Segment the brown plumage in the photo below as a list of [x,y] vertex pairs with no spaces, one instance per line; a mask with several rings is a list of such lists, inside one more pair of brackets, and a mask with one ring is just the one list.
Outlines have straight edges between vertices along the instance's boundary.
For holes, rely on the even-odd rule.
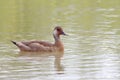
[[26,41],[18,42],[12,41],[12,43],[16,45],[20,50],[20,51],[29,52],[56,52],[54,51],[59,52],[63,51],[62,52],[64,51],[64,46],[60,38],[60,35],[66,35],[63,31],[63,29],[59,26],[58,26],[54,28],[53,36],[55,40],[55,43],[53,43],[42,41],[32,40],[34,41]]

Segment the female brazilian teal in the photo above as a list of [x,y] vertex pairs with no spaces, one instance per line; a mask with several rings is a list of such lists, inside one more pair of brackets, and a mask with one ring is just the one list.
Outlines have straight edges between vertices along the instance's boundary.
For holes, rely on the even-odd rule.
[[60,26],[56,26],[58,27],[55,27],[53,32],[53,36],[55,40],[55,42],[53,43],[48,42],[44,41],[39,41],[35,40],[31,41],[24,41],[18,42],[12,41],[12,43],[16,45],[20,50],[20,51],[25,52],[63,52],[64,50],[64,46],[60,38],[60,35],[66,35],[63,30]]

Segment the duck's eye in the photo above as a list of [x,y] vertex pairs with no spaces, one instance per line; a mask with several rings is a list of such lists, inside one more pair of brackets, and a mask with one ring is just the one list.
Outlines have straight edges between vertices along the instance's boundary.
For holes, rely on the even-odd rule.
[[60,29],[57,29],[57,31],[60,31]]

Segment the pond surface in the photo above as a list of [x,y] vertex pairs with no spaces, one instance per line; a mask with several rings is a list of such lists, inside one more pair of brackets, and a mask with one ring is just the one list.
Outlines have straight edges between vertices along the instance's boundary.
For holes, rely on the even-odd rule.
[[[29,2],[21,0],[21,1],[11,0],[13,1],[7,3],[3,1],[0,2],[7,5],[1,5],[0,9],[2,12],[0,16],[1,17],[0,22],[0,76],[0,80],[119,80],[120,78],[120,0],[93,0],[93,2],[90,0],[82,0],[84,1],[76,0],[66,0],[56,1],[52,0],[48,1],[40,0],[29,0]],[[61,59],[57,58],[53,55],[54,53],[38,54],[40,55],[33,54],[21,55],[17,47],[10,42],[12,40],[18,41],[27,40],[44,40],[48,41],[53,42],[54,40],[52,36],[52,31],[56,25],[62,26],[64,30],[69,36],[60,36],[63,42],[65,47],[65,51],[63,56]],[[60,54],[56,54],[61,57],[61,52]]]

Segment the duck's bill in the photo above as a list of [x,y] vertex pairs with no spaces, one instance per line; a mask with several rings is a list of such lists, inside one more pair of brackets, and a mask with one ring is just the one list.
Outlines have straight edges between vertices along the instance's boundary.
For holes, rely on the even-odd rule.
[[62,32],[62,35],[68,36],[66,33]]

